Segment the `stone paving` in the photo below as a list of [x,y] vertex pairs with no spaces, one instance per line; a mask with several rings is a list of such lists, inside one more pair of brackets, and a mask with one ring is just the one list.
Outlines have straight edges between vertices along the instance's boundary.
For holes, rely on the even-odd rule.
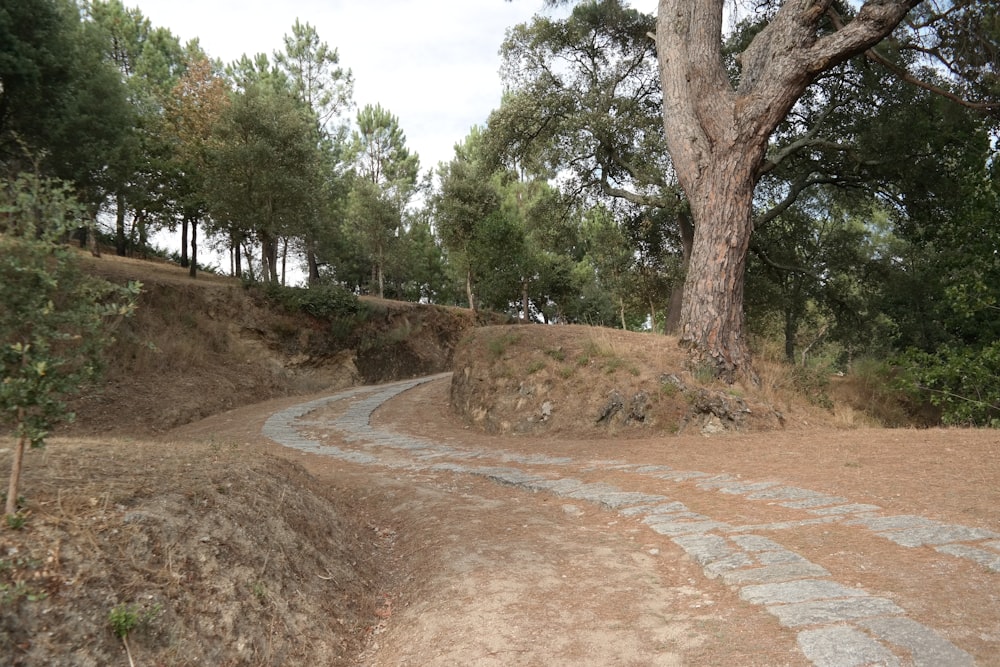
[[[915,515],[886,515],[881,507],[768,481],[748,481],[725,474],[676,470],[664,465],[636,465],[619,461],[589,462],[585,465],[568,458],[518,454],[499,450],[479,452],[373,427],[369,420],[375,409],[394,396],[426,382],[447,377],[442,375],[372,387],[355,388],[277,412],[265,422],[264,435],[287,447],[366,465],[473,475],[520,489],[588,502],[608,511],[639,520],[675,543],[701,566],[706,577],[720,579],[749,603],[761,606],[783,626],[796,631],[799,648],[818,667],[846,667],[876,664],[962,667],[975,664],[971,656],[926,626],[906,617],[906,611],[890,600],[835,581],[825,568],[755,532],[788,530],[816,524],[837,523],[868,530],[903,547],[931,546],[942,554],[968,560],[1000,574],[1000,533],[942,522]],[[585,482],[569,475],[574,470],[584,474],[610,470],[656,478],[670,485],[693,484],[697,489],[744,497],[747,502],[764,502],[803,512],[802,519],[754,525],[733,525],[696,512],[668,496],[624,489],[601,482]],[[332,420],[309,419],[311,414],[341,400],[348,407]],[[325,444],[318,433],[334,429],[346,448]],[[567,472],[553,478],[551,467]],[[546,466],[546,471],[532,471],[532,466]]]

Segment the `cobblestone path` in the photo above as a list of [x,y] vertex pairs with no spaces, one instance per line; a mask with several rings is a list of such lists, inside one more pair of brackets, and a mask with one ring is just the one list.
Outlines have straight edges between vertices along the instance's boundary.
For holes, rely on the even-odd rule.
[[[764,607],[782,625],[795,631],[799,648],[810,662],[820,667],[845,667],[867,665],[913,665],[931,667],[960,667],[976,664],[970,655],[930,628],[909,618],[905,609],[888,599],[837,581],[835,575],[771,538],[759,535],[821,524],[839,524],[870,532],[905,548],[929,546],[950,557],[970,560],[1000,575],[1000,533],[932,520],[920,516],[887,514],[881,507],[774,482],[739,479],[726,473],[673,469],[664,465],[645,465],[615,461],[576,461],[571,458],[466,449],[375,427],[370,423],[372,413],[389,399],[420,384],[448,376],[436,376],[380,386],[355,388],[283,410],[268,418],[263,434],[284,446],[360,464],[410,470],[444,471],[481,477],[522,491],[548,493],[561,498],[590,503],[612,513],[638,520],[680,547],[702,567],[705,577],[721,580],[747,602]],[[799,519],[739,526],[693,511],[670,495],[686,485],[739,498],[748,503],[766,503],[802,513]],[[611,470],[637,480],[636,487],[649,488],[651,479],[662,493],[587,480]],[[335,446],[323,441],[334,430],[341,445]],[[339,409],[326,418],[322,411],[335,403]]]

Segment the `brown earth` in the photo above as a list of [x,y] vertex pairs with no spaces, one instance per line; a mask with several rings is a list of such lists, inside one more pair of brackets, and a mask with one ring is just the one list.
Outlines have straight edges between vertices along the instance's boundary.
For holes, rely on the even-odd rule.
[[[428,360],[419,372],[439,371],[474,321],[465,311],[379,303],[366,334],[348,334],[268,309],[229,280],[204,276],[193,284],[172,266],[150,268],[118,260],[101,263],[103,273],[147,283],[146,319],[129,324],[105,390],[79,402],[80,424],[27,459],[25,527],[0,533],[0,664],[21,665],[162,665],[807,665],[792,632],[717,580],[711,580],[672,543],[638,522],[589,506],[452,473],[370,467],[284,449],[260,435],[264,420],[278,410],[365,380],[356,359],[367,346],[378,379],[402,376],[407,358]],[[823,410],[793,395],[779,371],[765,377],[764,392],[703,383],[659,337],[584,329],[536,326],[474,332],[455,357],[456,383],[433,382],[395,398],[376,413],[376,423],[472,450],[547,453],[581,461],[618,460],[779,481],[909,514],[1000,531],[1000,445],[995,431],[878,429],[850,408]],[[1000,597],[996,572],[925,548],[905,549],[869,533],[837,524],[771,536],[832,572],[837,580],[889,598],[976,658],[980,665],[1000,664]],[[696,511],[736,523],[784,520],[793,511],[699,490],[693,484],[671,487],[670,493]],[[108,616],[116,608],[135,615],[127,646],[112,633]],[[751,415],[744,431],[728,431],[719,410]],[[599,423],[616,391],[624,406]],[[761,432],[779,416],[785,426]],[[612,471],[600,480],[625,483]]]

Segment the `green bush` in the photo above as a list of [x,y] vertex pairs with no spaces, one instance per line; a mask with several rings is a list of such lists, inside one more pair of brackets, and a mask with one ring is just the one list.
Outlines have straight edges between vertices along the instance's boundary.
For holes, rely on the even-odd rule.
[[944,347],[933,353],[910,351],[900,359],[901,364],[906,370],[903,380],[910,390],[923,394],[935,405],[942,409],[942,423],[953,425],[1000,427],[1000,340],[979,349],[968,348]]
[[59,422],[73,419],[64,401],[96,376],[101,352],[113,339],[111,334],[119,322],[133,312],[141,285],[116,286],[83,273],[73,251],[61,242],[82,223],[85,213],[64,184],[24,173],[0,190],[0,373],[0,427],[11,425],[16,445],[4,513],[16,514],[16,500],[25,445],[42,446],[50,429]]
[[308,288],[282,286],[274,283],[265,283],[260,285],[267,300],[284,308],[289,312],[303,312],[319,319],[330,320],[353,317],[363,309],[361,303],[355,295],[342,287],[335,285],[321,285]]

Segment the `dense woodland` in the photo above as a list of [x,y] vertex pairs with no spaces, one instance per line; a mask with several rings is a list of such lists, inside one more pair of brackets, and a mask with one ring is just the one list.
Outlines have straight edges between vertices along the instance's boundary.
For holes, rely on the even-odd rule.
[[[250,282],[282,283],[292,267],[306,275],[309,287],[336,285],[356,294],[499,310],[530,321],[583,323],[673,333],[682,328],[685,277],[704,266],[697,235],[707,227],[695,183],[681,167],[661,77],[668,41],[663,20],[634,11],[618,0],[582,1],[510,29],[502,46],[504,99],[485,124],[456,139],[454,156],[447,164],[421,165],[391,109],[354,105],[352,70],[307,21],[290,26],[283,51],[222,63],[115,0],[6,0],[0,8],[0,168],[4,173],[3,205],[10,211],[23,172],[67,183],[86,212],[79,235],[124,255],[156,255],[148,240],[159,229],[179,231],[180,247],[165,249],[195,276],[206,245],[229,255],[228,271]],[[751,179],[746,247],[736,268],[738,317],[754,350],[777,349],[791,364],[833,372],[866,372],[888,387],[940,405],[947,423],[1000,424],[1000,106],[1000,8],[990,0],[960,2],[882,2],[907,7],[885,32],[812,68],[761,144]],[[753,92],[754,59],[778,39],[787,3],[732,3],[716,60],[725,86]],[[864,21],[869,3],[818,2],[811,29],[821,38],[843,34]]]

